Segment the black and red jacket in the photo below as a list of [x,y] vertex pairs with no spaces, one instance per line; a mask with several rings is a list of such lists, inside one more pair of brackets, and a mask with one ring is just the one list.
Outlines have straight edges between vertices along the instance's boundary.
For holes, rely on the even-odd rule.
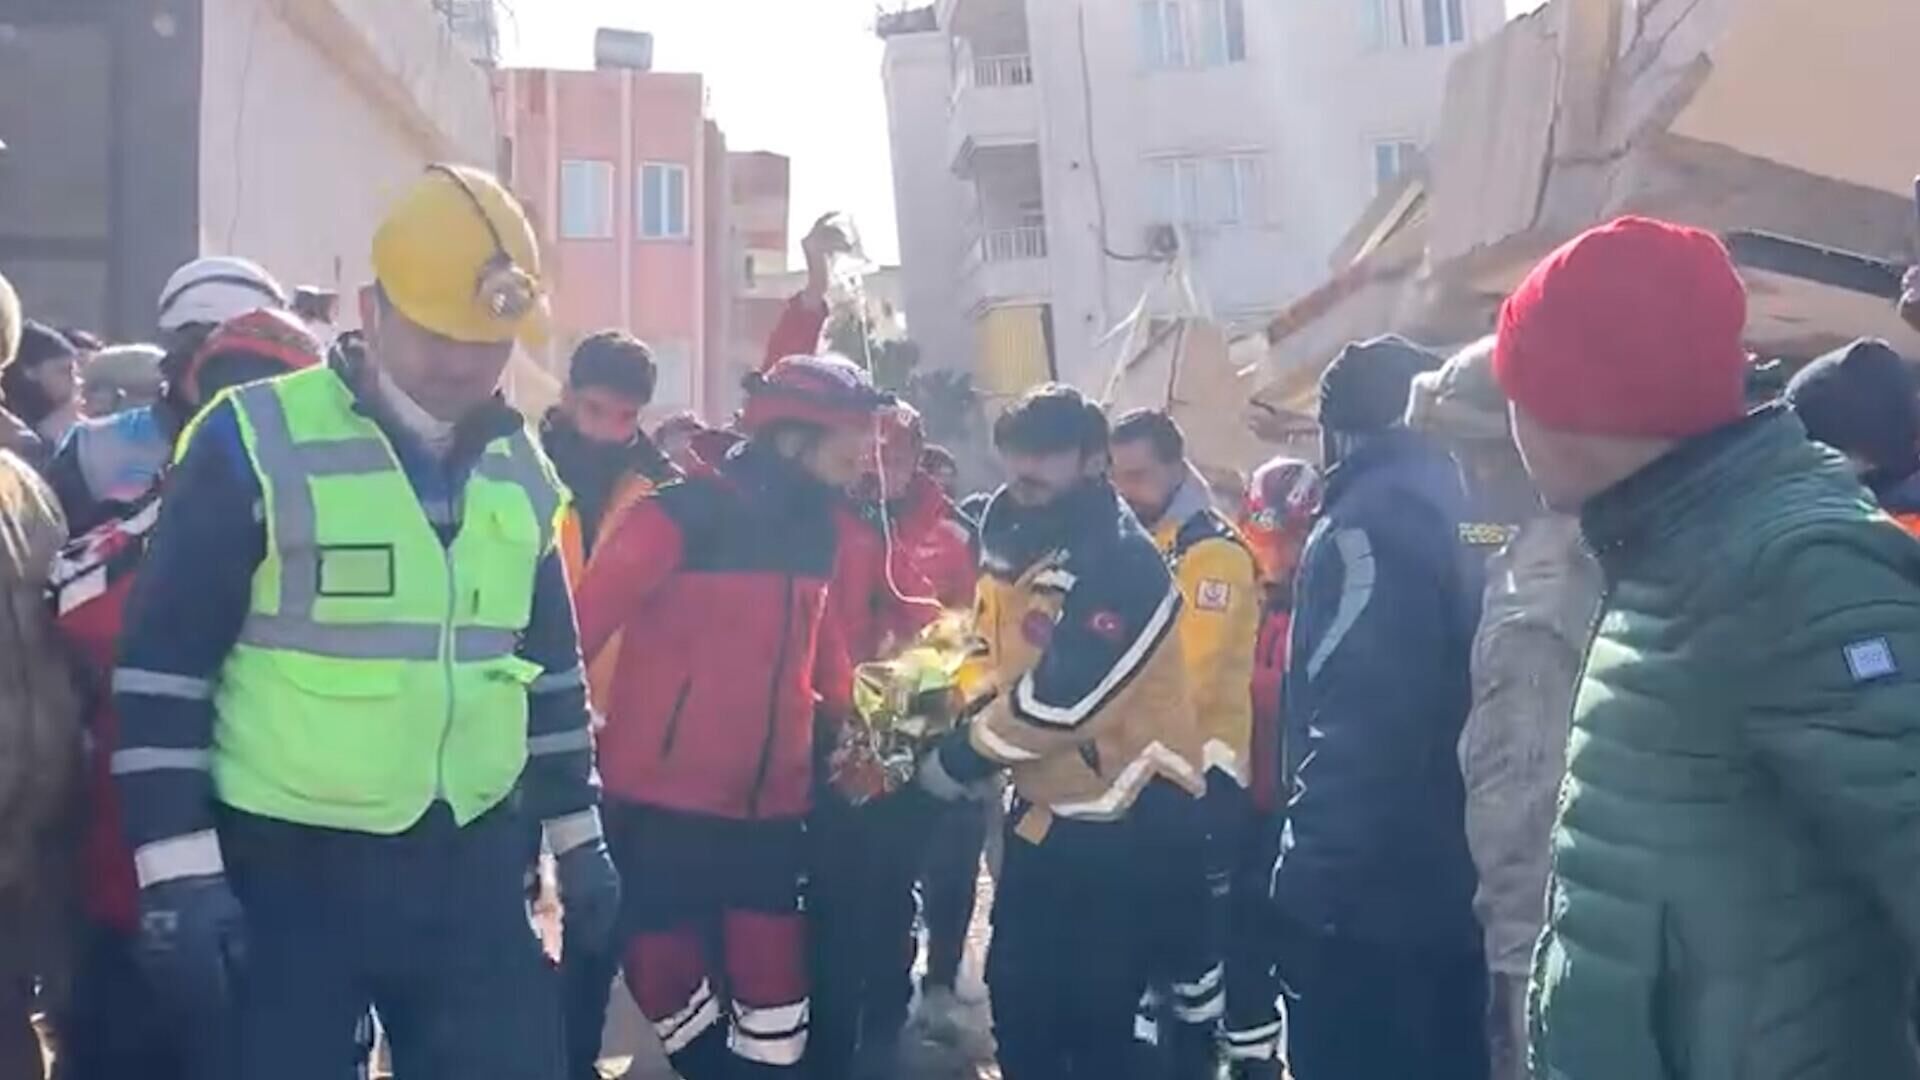
[[846,714],[851,675],[836,620],[824,618],[836,552],[835,493],[769,449],[748,442],[663,488],[630,511],[598,548],[578,593],[582,651],[591,662],[617,631],[621,634],[613,707],[599,741],[599,763],[608,798],[736,820],[800,817],[810,809],[813,736],[817,703],[831,714]]

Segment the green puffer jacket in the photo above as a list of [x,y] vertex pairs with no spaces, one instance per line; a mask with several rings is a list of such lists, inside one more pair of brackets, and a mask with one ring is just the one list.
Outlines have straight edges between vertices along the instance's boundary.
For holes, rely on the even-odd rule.
[[1915,948],[1920,945],[1920,547],[1875,508],[1839,457],[1810,443],[1798,421],[1777,407],[1689,443],[1588,504],[1581,524],[1606,573],[1608,595],[1578,695],[1557,825],[1548,924],[1535,958],[1531,1029],[1535,1076],[1548,1080],[1901,1080],[1920,1077],[1914,1042]]

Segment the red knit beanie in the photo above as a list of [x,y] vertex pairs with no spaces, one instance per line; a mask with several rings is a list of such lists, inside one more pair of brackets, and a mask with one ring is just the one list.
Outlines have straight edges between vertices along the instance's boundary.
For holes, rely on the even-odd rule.
[[1493,369],[1508,399],[1548,429],[1587,434],[1679,439],[1718,427],[1744,416],[1746,355],[1742,342],[1747,310],[1745,290],[1722,243],[1709,232],[1649,219],[1628,216],[1582,234],[1544,259],[1502,305]]

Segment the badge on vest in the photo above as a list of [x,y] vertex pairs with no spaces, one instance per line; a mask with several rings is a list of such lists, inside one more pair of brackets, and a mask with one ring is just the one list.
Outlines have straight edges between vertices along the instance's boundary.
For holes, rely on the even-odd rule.
[[1898,674],[1899,670],[1888,639],[1881,637],[1852,643],[1845,647],[1844,652],[1850,674],[1856,683],[1868,682]]
[[1195,593],[1195,606],[1200,610],[1222,612],[1228,610],[1232,599],[1232,587],[1228,582],[1214,579],[1204,579],[1199,584]]
[[325,597],[366,598],[389,598],[395,595],[394,547],[387,544],[368,544],[364,545],[320,545],[317,554],[317,595]]

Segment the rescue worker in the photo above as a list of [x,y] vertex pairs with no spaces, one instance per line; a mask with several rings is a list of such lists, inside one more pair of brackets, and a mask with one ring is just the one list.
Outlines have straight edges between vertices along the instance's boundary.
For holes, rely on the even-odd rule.
[[[61,635],[83,666],[87,714],[89,811],[83,857],[82,926],[71,1000],[57,1017],[62,1075],[70,1080],[111,1080],[132,1075],[189,1080],[208,1049],[194,1045],[195,1026],[173,1023],[137,962],[138,892],[132,851],[126,844],[110,762],[121,741],[120,724],[109,694],[116,647],[124,626],[126,605],[160,516],[162,483],[112,518],[66,544],[54,566],[49,590]],[[209,336],[182,375],[195,384],[194,398],[205,401],[227,387],[322,364],[322,347],[302,322],[285,312],[264,308],[224,323]]]
[[1602,589],[1598,567],[1582,543],[1576,519],[1547,510],[1527,475],[1511,436],[1508,409],[1492,373],[1494,340],[1491,336],[1459,352],[1437,371],[1420,374],[1413,382],[1406,424],[1447,443],[1461,467],[1478,529],[1502,536],[1487,564],[1483,611],[1472,649],[1473,704],[1458,746],[1466,793],[1466,833],[1478,876],[1474,905],[1481,925],[1490,980],[1487,1032],[1495,1080],[1527,1080],[1526,989],[1534,948],[1544,921],[1552,822],[1564,771],[1573,693]]
[[170,458],[182,428],[207,402],[195,397],[186,371],[215,327],[260,308],[285,309],[286,292],[265,269],[246,259],[211,255],[188,262],[171,276],[159,296],[156,318],[160,345],[165,351],[159,367],[167,388],[162,399],[154,405],[81,421],[59,446],[46,472],[77,536],[116,516],[124,516],[127,507],[147,493]]
[[854,365],[840,357],[792,356],[749,378],[737,444],[636,505],[597,548],[580,591],[582,643],[595,656],[619,632],[617,683],[601,740],[601,768],[610,793],[609,824],[617,860],[631,876],[623,923],[626,984],[685,1080],[796,1073],[808,1045],[809,1011],[802,891],[806,868],[805,823],[812,799],[817,697],[827,730],[850,712],[851,681],[846,648],[826,607],[837,547],[834,501],[864,472],[876,411],[889,402]]
[[[1219,1066],[1222,1023],[1231,1007],[1235,1015],[1225,1030],[1224,1046],[1237,1069],[1277,1060],[1277,989],[1254,960],[1243,966],[1229,960],[1230,929],[1246,914],[1258,925],[1263,904],[1243,911],[1234,905],[1233,881],[1256,834],[1249,797],[1252,675],[1262,607],[1254,557],[1232,522],[1213,508],[1210,485],[1187,458],[1185,436],[1171,414],[1142,408],[1122,415],[1112,427],[1112,483],[1165,555],[1183,600],[1177,631],[1194,713],[1203,734],[1208,841],[1186,897],[1209,912],[1197,927],[1171,918],[1160,929],[1171,932],[1162,980],[1143,999],[1139,1032],[1167,1053],[1176,1076],[1213,1078]],[[1174,887],[1179,877],[1168,871],[1161,877]],[[1173,1022],[1162,1032],[1163,1011]]]
[[[972,868],[948,867],[928,899],[929,947],[948,988],[965,940],[985,819],[978,803],[947,808],[912,787],[853,805],[819,782],[811,829],[814,854],[809,911],[814,974],[810,1061],[814,1075],[824,1077],[892,1077],[897,1072],[899,1043],[913,996],[912,971],[917,954],[915,884],[938,839],[959,830],[947,846],[972,844],[970,851],[941,851],[946,862],[972,860]],[[878,414],[875,464],[839,506],[839,548],[829,602],[854,664],[890,657],[948,610],[964,610],[971,604],[975,580],[972,540],[936,483],[918,468],[926,437],[920,416],[909,404],[897,403]],[[955,893],[957,877],[964,877],[964,900]],[[965,820],[941,831],[951,816]]]
[[556,1076],[561,1035],[542,955],[527,918],[522,877],[543,826],[569,921],[605,933],[617,911],[619,884],[602,838],[580,655],[555,532],[565,494],[523,419],[496,392],[516,338],[541,334],[545,316],[535,235],[522,209],[493,177],[461,166],[433,165],[404,194],[373,238],[374,283],[360,297],[365,336],[343,338],[327,365],[229,392],[197,419],[169,481],[160,522],[132,596],[113,685],[123,738],[112,759],[141,891],[141,956],[164,996],[212,1037],[234,1016],[240,1078],[338,1078],[354,1063],[357,1024],[371,1002],[384,1020],[398,1074],[432,1078]]
[[[570,581],[577,587],[584,580],[587,561],[624,513],[679,472],[640,427],[641,412],[651,403],[658,374],[649,347],[623,331],[609,330],[588,336],[573,352],[561,400],[544,417],[539,432],[542,445],[572,497],[561,526],[559,543]],[[595,1080],[612,983],[618,968],[618,950],[611,941],[593,943],[569,932],[562,941],[561,978],[568,1076],[572,1080]],[[611,700],[617,644],[587,659],[588,683],[595,708],[604,711]]]
[[851,240],[839,227],[840,213],[830,213],[818,219],[801,242],[807,276],[802,289],[789,300],[768,340],[760,369],[763,374],[784,357],[814,354],[821,346],[821,335],[830,314],[828,294],[831,283],[831,265],[834,258],[851,250]]
[[1163,911],[1157,868],[1186,862],[1205,839],[1198,801],[1205,790],[1201,735],[1193,717],[1176,631],[1182,598],[1159,551],[1116,494],[1107,477],[1109,425],[1098,407],[1069,386],[1045,385],[1028,392],[995,421],[993,441],[1011,478],[986,511],[978,617],[993,698],[923,761],[918,782],[947,800],[967,797],[1000,770],[1010,768],[1015,791],[996,896],[987,972],[1001,1072],[1009,1080],[1131,1076],[1134,1060],[1133,1013],[1150,977],[1155,919],[1202,919],[1202,910]]
[[[1250,794],[1266,835],[1265,852],[1272,852],[1277,834],[1272,828],[1284,803],[1280,790],[1282,685],[1288,664],[1288,647],[1294,602],[1294,584],[1300,556],[1324,496],[1324,484],[1318,468],[1300,459],[1275,457],[1256,469],[1249,481],[1245,515],[1239,525],[1259,568],[1263,597],[1262,623],[1255,653]],[[1249,955],[1266,947],[1239,944],[1234,955]],[[1256,868],[1263,886],[1269,866],[1264,862]]]
[[[32,1022],[37,978],[51,987],[61,984],[69,900],[62,886],[68,879],[74,834],[69,808],[81,772],[80,706],[43,597],[50,569],[67,532],[52,492],[17,454],[0,448],[0,658],[0,804],[8,808],[0,817],[0,1076],[39,1078],[43,1072],[42,1052]],[[13,363],[23,326],[18,298],[9,282],[0,276],[0,375]]]
[[1794,376],[1786,388],[1785,399],[1813,438],[1845,454],[1861,480],[1887,512],[1908,531],[1920,535],[1920,401],[1920,388],[1907,361],[1884,341],[1862,340],[1814,360]]
[[1660,1076],[1675,1080],[1920,1077],[1912,1027],[1920,933],[1920,545],[1873,506],[1842,456],[1812,441],[1788,408],[1746,409],[1746,290],[1723,245],[1709,232],[1631,216],[1588,231],[1542,260],[1502,305],[1494,364],[1525,464],[1550,507],[1577,515],[1605,578],[1605,600],[1575,697],[1567,773],[1554,828],[1548,921],[1532,966],[1530,1052],[1535,1075],[1565,1080]]
[[1479,618],[1483,564],[1460,540],[1468,512],[1457,466],[1439,446],[1403,426],[1412,377],[1439,366],[1439,358],[1399,338],[1387,337],[1346,346],[1322,376],[1319,415],[1328,474],[1325,508],[1301,559],[1284,697],[1287,822],[1271,883],[1282,937],[1275,951],[1292,992],[1288,1030],[1290,1066],[1299,1080],[1396,1080],[1409,1076],[1482,1080],[1488,1068],[1484,1035],[1486,977],[1473,907],[1474,873],[1464,829],[1464,792],[1455,749],[1471,705],[1470,648]]

